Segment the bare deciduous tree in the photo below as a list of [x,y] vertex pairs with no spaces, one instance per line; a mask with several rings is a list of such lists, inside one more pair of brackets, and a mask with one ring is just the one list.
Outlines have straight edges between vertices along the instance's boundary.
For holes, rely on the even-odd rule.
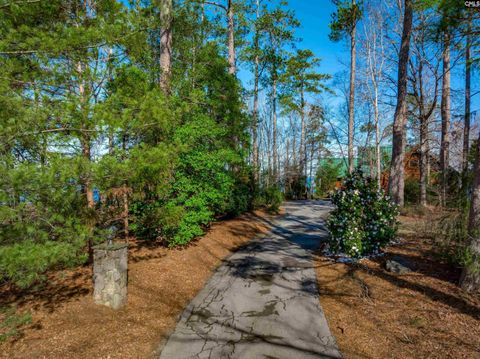
[[373,108],[375,140],[375,177],[379,188],[381,185],[381,152],[380,148],[381,140],[380,117],[379,103],[380,99],[380,84],[383,79],[383,74],[386,57],[385,49],[383,28],[384,24],[382,9],[377,2],[373,4],[367,9],[368,15],[364,20],[363,29],[363,33],[362,52],[366,60],[365,70],[367,78],[365,82],[367,90],[367,97]]
[[451,109],[450,88],[451,77],[450,48],[450,35],[446,29],[443,39],[443,52],[442,59],[443,63],[442,72],[442,84],[441,107],[441,115],[442,123],[440,153],[440,166],[442,179],[441,180],[441,194],[440,199],[443,206],[446,204],[447,186],[447,172],[449,167],[450,133],[450,113]]

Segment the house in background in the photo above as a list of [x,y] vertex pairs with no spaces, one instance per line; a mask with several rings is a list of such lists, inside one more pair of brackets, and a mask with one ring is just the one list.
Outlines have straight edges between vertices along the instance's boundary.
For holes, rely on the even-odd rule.
[[[356,168],[360,167],[364,174],[368,176],[375,176],[376,166],[376,151],[374,146],[359,146],[357,149],[358,154],[356,158],[354,158],[354,167]],[[348,174],[348,158],[330,158],[324,158],[319,161],[319,166],[327,163],[339,165],[339,176],[337,179],[335,187],[339,189],[342,185],[343,178]],[[391,146],[381,146],[380,149],[381,166],[382,176],[384,171],[389,168],[392,148]]]
[[[420,158],[421,160],[420,146],[418,145],[407,147],[405,155],[404,162],[405,180],[411,179],[416,181],[420,181]],[[427,170],[427,178],[429,179],[429,183],[432,183],[432,174],[437,174],[440,170],[440,165],[439,160],[435,155],[430,154],[428,161]],[[381,181],[381,185],[384,190],[388,190],[389,168],[387,167],[382,173]]]
[[[375,164],[376,159],[375,154],[375,147],[370,146],[358,147],[358,157],[354,159],[355,168],[360,167],[364,174],[368,176],[375,176],[376,165]],[[420,147],[418,145],[407,147],[404,160],[405,179],[409,179],[420,180]],[[391,158],[392,146],[380,146],[381,160],[381,186],[384,190],[388,190],[388,182]],[[346,158],[325,158],[319,161],[320,166],[328,162],[339,165],[340,170],[336,185],[336,189],[341,187],[343,178],[348,174],[348,162]],[[430,155],[428,167],[428,178],[432,178],[432,174],[437,173],[440,169],[439,160],[435,155]]]
[[338,169],[338,176],[336,180],[334,188],[338,189],[339,188],[341,187],[342,180],[343,176],[344,178],[348,172],[348,162],[346,158],[330,157],[324,157],[319,160],[318,165],[319,168],[328,166],[333,167]]
[[[375,176],[376,170],[376,150],[374,146],[358,146],[358,157],[357,162],[361,169],[365,175]],[[383,173],[390,165],[392,149],[392,146],[381,146],[380,149],[381,173]]]

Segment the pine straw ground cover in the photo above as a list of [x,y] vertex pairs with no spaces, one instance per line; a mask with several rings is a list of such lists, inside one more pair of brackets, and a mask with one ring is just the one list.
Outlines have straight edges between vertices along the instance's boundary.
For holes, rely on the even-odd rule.
[[[357,358],[383,359],[388,358],[466,358],[471,359],[480,358],[480,297],[464,294],[457,285],[460,274],[460,270],[440,261],[430,240],[420,235],[424,220],[419,218],[401,217],[402,226],[399,235],[402,239],[399,244],[388,247],[386,256],[371,260],[362,260],[356,264],[335,263],[321,256],[316,257],[316,269],[319,285],[321,302],[331,329],[346,359]],[[403,275],[392,274],[384,269],[385,260],[394,255],[400,256],[409,261],[416,271]]]
[[91,267],[51,274],[47,285],[30,292],[17,292],[5,287],[1,288],[0,306],[4,308],[16,307],[19,314],[31,313],[31,323],[20,327],[17,334],[0,343],[0,358],[150,358],[163,338],[174,328],[178,317],[186,305],[202,287],[222,260],[257,234],[267,231],[272,216],[258,211],[235,219],[214,223],[206,235],[185,248],[171,249],[160,247],[148,248],[132,243],[129,254],[129,283],[128,306],[118,311],[95,305],[92,300]]

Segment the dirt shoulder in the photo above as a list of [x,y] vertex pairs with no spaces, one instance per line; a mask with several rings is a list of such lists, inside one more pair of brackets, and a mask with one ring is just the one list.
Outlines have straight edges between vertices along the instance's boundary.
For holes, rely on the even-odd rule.
[[[457,285],[460,274],[460,270],[440,261],[428,239],[419,238],[417,229],[422,225],[419,219],[403,218],[402,219],[402,242],[387,249],[387,255],[377,260],[363,260],[357,264],[335,263],[323,257],[316,257],[316,269],[320,292],[321,304],[324,309],[331,329],[345,358],[402,358],[480,358],[480,298],[468,295],[461,291]],[[384,269],[385,260],[395,255],[409,261],[415,270],[409,274],[400,275],[389,272]]]
[[197,294],[222,260],[259,233],[267,231],[273,217],[260,210],[235,219],[214,223],[207,234],[187,247],[179,249],[149,248],[134,243],[129,250],[129,267],[128,306],[118,311],[95,305],[92,299],[91,268],[83,268],[72,271],[65,271],[51,276],[47,285],[34,291],[21,293],[2,288],[0,306],[16,305],[19,312],[31,312],[32,323],[22,328],[19,335],[0,344],[0,357],[7,358],[150,358],[161,341],[175,326],[178,317],[189,301]]

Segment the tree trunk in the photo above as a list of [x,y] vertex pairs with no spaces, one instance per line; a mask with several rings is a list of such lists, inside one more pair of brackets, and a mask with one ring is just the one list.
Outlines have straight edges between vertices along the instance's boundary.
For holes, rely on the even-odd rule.
[[277,112],[276,106],[277,100],[277,85],[276,74],[274,74],[275,78],[274,76],[272,87],[272,117],[273,115],[272,128],[273,132],[272,137],[272,149],[273,173],[274,183],[277,183],[277,177],[278,175],[277,166]]
[[[127,242],[128,244],[129,232],[129,196],[128,198],[129,191],[127,179],[125,179],[122,188],[122,195],[123,209],[122,214],[124,230],[125,242]],[[123,157],[124,156],[127,148],[127,143],[128,139],[126,133],[124,133],[122,140]],[[122,159],[125,160],[125,158]]]
[[400,206],[404,206],[404,167],[405,145],[406,106],[407,84],[407,68],[409,57],[410,40],[412,31],[412,27],[413,11],[412,0],[405,0],[405,4],[402,37],[399,55],[397,93],[397,103],[394,118],[392,148],[392,157],[389,180],[389,192],[394,202]]
[[315,146],[312,142],[310,153],[309,173],[309,180],[310,178],[309,187],[309,192],[308,199],[312,199],[313,197],[313,181],[312,177],[313,173],[313,159]]
[[296,167],[299,161],[298,162],[297,153],[297,134],[295,129],[293,133],[292,144],[292,167]]
[[[259,47],[259,32],[257,27],[256,29],[254,43],[255,57],[254,82],[253,107],[252,122],[253,120],[252,128],[253,150],[253,161],[254,179],[255,185],[258,185],[259,172],[258,143],[258,105],[259,83],[259,53],[258,55]],[[259,0],[256,0],[256,16],[258,22],[259,16],[259,9],[260,7]]]
[[464,173],[464,177],[468,167],[468,160],[470,132],[470,124],[471,102],[470,95],[471,97],[471,61],[470,57],[471,47],[471,34],[468,32],[467,34],[465,52],[465,101],[464,124],[464,134],[463,147],[462,166]]
[[447,186],[447,174],[449,166],[449,144],[450,114],[450,35],[445,32],[444,39],[443,64],[442,96],[441,97],[441,112],[442,126],[441,135],[440,158],[441,180],[441,205],[446,206]]
[[[94,202],[93,189],[91,180],[89,174],[83,174],[81,181],[83,187],[83,191],[86,196],[86,204],[89,211],[94,211],[95,204]],[[81,136],[80,141],[82,153],[82,156],[86,162],[91,162],[91,153],[90,138],[86,133],[82,133]],[[88,259],[90,263],[93,261],[93,244],[91,239],[89,237],[87,244]],[[88,225],[91,231],[94,228],[90,222]]]
[[[115,150],[114,145],[114,139],[115,135],[114,133],[115,129],[114,126],[109,126],[108,131],[108,154],[113,155]],[[112,70],[112,60],[113,50],[112,48],[108,48],[107,67],[107,74],[109,81],[113,81]]]
[[[83,173],[80,178],[86,198],[86,205],[89,210],[93,211],[95,206],[93,194],[93,189],[90,177],[89,170],[87,173]],[[85,117],[85,107],[87,104],[85,89],[85,83],[82,77],[83,73],[83,67],[81,62],[77,62],[77,71],[79,80],[78,87],[78,92],[80,100],[80,111],[83,120]],[[80,139],[81,153],[85,162],[90,163],[91,159],[91,149],[90,136],[87,131],[81,131],[79,141]],[[89,262],[93,262],[93,244],[91,239],[89,238],[87,243],[87,247]],[[82,122],[81,129],[85,130],[86,124]]]
[[160,37],[160,68],[161,72],[160,77],[160,87],[167,95],[170,91],[171,68],[172,48],[172,29],[173,9],[172,0],[161,0],[160,5],[161,6],[160,11],[161,30]]
[[[349,173],[353,172],[354,166],[354,148],[353,144],[354,134],[354,111],[355,89],[356,63],[356,21],[354,21],[351,34],[351,48],[350,55],[351,53],[350,70],[350,89],[349,93],[348,114],[349,118],[348,127],[348,151]],[[352,5],[355,5],[355,0],[352,0]]]
[[[93,189],[89,175],[84,175],[83,182],[84,191],[86,195],[87,206],[90,210],[94,208],[94,204]],[[82,135],[81,142],[82,151],[82,155],[85,160],[89,162],[91,161],[91,153],[90,140],[88,135]]]
[[469,251],[473,258],[473,263],[464,268],[461,279],[461,286],[465,291],[470,292],[480,293],[480,133],[476,146],[476,158],[474,168],[474,180],[469,219],[469,236],[470,238]]
[[290,160],[290,153],[289,155],[290,149],[290,139],[287,137],[285,153],[286,153],[286,156],[284,164],[284,174],[285,188],[285,192],[287,192],[287,186],[289,182],[289,178]]
[[426,115],[424,106],[425,102],[423,82],[423,59],[418,60],[418,65],[419,101],[418,105],[419,109],[420,131],[420,191],[420,205],[426,208],[427,202],[427,178],[428,155],[427,151],[428,131],[428,120],[429,116]]
[[[300,172],[301,176],[305,176],[305,182],[306,180],[306,140],[305,107],[304,90],[303,85],[300,91],[301,93],[301,128],[300,151]],[[304,194],[306,191],[306,187],[305,185]]]
[[[379,55],[377,52],[377,30],[374,26],[372,30],[372,36],[371,40],[367,40],[367,58],[369,72],[373,88],[373,97],[368,96],[372,101],[374,113],[375,133],[375,168],[374,173],[377,183],[378,188],[381,188],[381,181],[382,173],[380,145],[381,141],[380,129],[379,106],[378,101],[379,97],[378,90],[379,86],[378,84],[383,65],[383,59],[378,66],[377,57],[383,56],[383,50]],[[368,41],[371,41],[373,47],[373,52],[371,49]],[[381,45],[381,49],[383,49],[382,42]]]
[[427,187],[428,171],[427,167],[428,165],[427,161],[428,157],[428,145],[427,141],[428,131],[428,119],[423,114],[420,119],[420,206],[427,206]]
[[380,132],[379,120],[378,97],[378,89],[375,83],[375,92],[374,105],[375,127],[375,144],[376,166],[376,177],[377,183],[379,190],[381,187],[381,179],[382,175],[381,170],[381,163]]
[[266,152],[267,164],[267,173],[266,180],[267,187],[270,186],[272,174],[272,164],[271,166],[272,160],[272,156],[270,156],[270,152],[272,148],[272,132],[270,127],[267,127],[266,130],[267,134],[266,143]]
[[233,7],[232,0],[228,0],[227,14],[228,20],[228,55],[229,69],[229,73],[235,75],[236,71],[236,59],[234,39],[234,11]]

